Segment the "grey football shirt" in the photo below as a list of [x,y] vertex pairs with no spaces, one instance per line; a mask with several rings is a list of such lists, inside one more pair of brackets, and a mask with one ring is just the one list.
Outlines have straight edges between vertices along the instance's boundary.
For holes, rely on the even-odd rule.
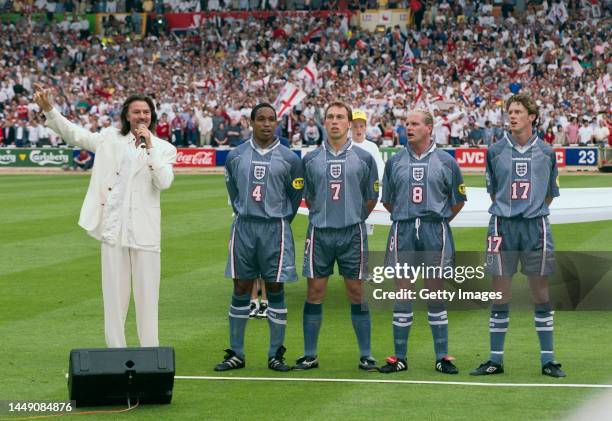
[[383,181],[384,188],[382,202],[393,204],[391,215],[392,221],[405,220],[417,218],[449,218],[453,214],[451,206],[467,200],[462,175],[457,163],[448,153],[438,149],[433,142],[429,149],[419,157],[415,155],[409,145],[403,148],[389,159],[386,164]]
[[338,153],[334,152],[327,142],[323,142],[322,146],[304,156],[305,178],[305,198],[309,206],[309,217],[311,224],[317,228],[344,228],[364,221],[367,217],[366,201],[378,199],[378,192],[379,186],[377,168],[373,158],[367,151],[357,147],[349,140]]
[[535,135],[530,138],[526,145],[521,147],[510,133],[505,133],[504,138],[490,147],[487,152],[486,169],[487,192],[495,195],[495,200],[489,208],[491,214],[502,217],[517,217],[532,218],[549,215],[549,209],[545,198],[559,196],[558,179],[558,173],[555,152],[551,147]]
[[264,150],[257,147],[252,139],[234,149],[228,154],[225,165],[227,188],[234,211],[238,216],[272,219],[282,218],[292,220],[298,209],[302,198],[304,178],[302,160],[293,152],[283,145],[277,138],[270,147]]

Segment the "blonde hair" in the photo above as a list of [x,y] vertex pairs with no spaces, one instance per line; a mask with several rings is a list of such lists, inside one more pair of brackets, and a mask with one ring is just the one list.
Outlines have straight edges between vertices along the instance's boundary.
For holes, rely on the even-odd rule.
[[420,108],[418,108],[411,111],[413,113],[419,113],[423,116],[424,122],[424,124],[428,125],[433,126],[434,122],[433,116],[432,115],[428,110]]

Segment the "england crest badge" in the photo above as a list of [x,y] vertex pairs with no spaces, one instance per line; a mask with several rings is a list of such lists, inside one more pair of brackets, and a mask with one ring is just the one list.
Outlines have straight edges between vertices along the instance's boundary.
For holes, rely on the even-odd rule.
[[424,176],[424,167],[413,167],[412,170],[412,176],[415,181],[419,181],[423,180]]
[[331,164],[329,168],[330,170],[330,175],[335,178],[339,178],[342,172],[342,168],[341,164]]
[[264,178],[266,173],[266,167],[262,165],[255,165],[254,168],[254,177],[258,180],[260,180]]
[[528,163],[526,162],[517,162],[515,168],[516,173],[519,177],[523,177],[527,174],[528,170]]

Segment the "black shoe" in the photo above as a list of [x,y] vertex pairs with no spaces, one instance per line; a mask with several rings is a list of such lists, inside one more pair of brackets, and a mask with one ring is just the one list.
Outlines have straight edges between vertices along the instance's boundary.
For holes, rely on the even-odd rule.
[[359,363],[358,368],[369,372],[376,372],[379,370],[376,366],[377,362],[373,357],[369,356],[367,357],[361,357]]
[[293,370],[306,370],[313,369],[318,367],[318,358],[316,357],[302,356],[296,361],[296,365],[293,368]]
[[281,345],[277,350],[275,355],[268,359],[268,368],[276,371],[285,372],[290,371],[291,367],[285,363],[283,355],[286,351],[285,347]]
[[378,369],[380,373],[392,373],[407,370],[407,363],[405,359],[400,359],[394,356],[386,358],[386,364]]
[[238,356],[234,351],[230,349],[225,349],[226,354],[222,362],[215,366],[214,371],[226,371],[236,369],[245,368],[245,359]]
[[267,313],[268,311],[268,304],[265,302],[261,302],[257,313],[256,316],[256,318],[263,319],[268,317]]
[[249,318],[254,318],[256,317],[259,310],[258,303],[254,301],[251,301],[250,305],[249,314]]
[[458,369],[453,363],[454,357],[448,356],[446,356],[441,359],[437,361],[435,367],[436,371],[447,374],[458,374]]
[[545,375],[556,378],[565,377],[566,377],[566,373],[561,369],[561,364],[555,361],[551,361],[547,363],[542,367],[542,374]]
[[500,374],[504,373],[504,369],[502,364],[495,363],[490,360],[480,365],[477,369],[476,369],[471,372],[470,371],[470,375],[476,375],[474,376],[483,375],[489,375]]

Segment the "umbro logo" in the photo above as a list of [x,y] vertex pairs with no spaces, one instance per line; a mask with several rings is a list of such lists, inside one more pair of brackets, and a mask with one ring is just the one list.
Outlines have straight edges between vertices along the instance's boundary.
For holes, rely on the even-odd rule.
[[489,373],[493,373],[497,371],[497,368],[493,366],[491,366],[486,369],[486,371]]

